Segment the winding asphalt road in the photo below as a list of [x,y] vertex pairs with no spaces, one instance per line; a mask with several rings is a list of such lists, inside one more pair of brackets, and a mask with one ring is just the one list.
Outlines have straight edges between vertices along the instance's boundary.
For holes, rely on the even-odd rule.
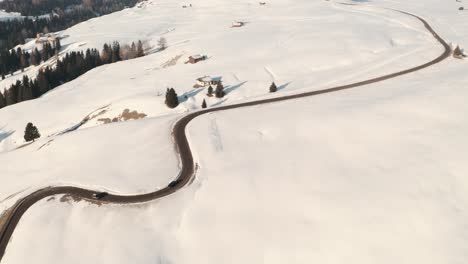
[[[201,110],[187,115],[177,121],[173,128],[173,135],[176,147],[179,153],[181,162],[181,168],[176,185],[172,187],[168,187],[151,193],[136,195],[122,195],[110,194],[99,201],[107,203],[124,204],[140,203],[155,200],[169,195],[177,191],[189,183],[194,175],[195,171],[194,161],[186,135],[186,128],[188,123],[195,118],[208,113],[277,102],[318,95],[330,93],[358,87],[379,82],[418,71],[440,62],[447,58],[451,55],[451,48],[431,27],[426,21],[418,16],[402,11],[390,9],[413,17],[421,21],[425,27],[444,48],[444,52],[439,56],[431,61],[416,67],[383,76],[363,81],[331,88],[280,97],[248,102]],[[42,199],[56,195],[70,195],[78,198],[90,200],[97,200],[92,196],[99,191],[68,186],[62,186],[60,187],[50,187],[39,190],[19,200],[5,215],[6,219],[4,224],[0,229],[0,262],[3,257],[8,244],[11,237],[22,216],[29,208]]]

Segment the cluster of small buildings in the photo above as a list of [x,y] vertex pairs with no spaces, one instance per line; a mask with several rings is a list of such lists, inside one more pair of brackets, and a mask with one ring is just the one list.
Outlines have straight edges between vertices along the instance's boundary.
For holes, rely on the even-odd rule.
[[222,84],[222,77],[219,76],[217,77],[204,76],[196,79],[196,83],[194,86],[194,88],[201,88],[205,87],[212,86],[216,87],[218,84]]
[[38,33],[36,36],[36,38],[35,43],[39,45],[43,45],[45,43],[54,43],[57,39],[61,39],[60,38],[58,35],[51,33],[45,34],[43,33]]

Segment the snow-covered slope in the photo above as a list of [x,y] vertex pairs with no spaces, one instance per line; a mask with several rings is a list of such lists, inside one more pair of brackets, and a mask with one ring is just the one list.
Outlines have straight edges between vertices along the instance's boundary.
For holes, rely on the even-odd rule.
[[[201,168],[194,183],[175,195],[154,203],[137,206],[96,206],[85,203],[71,204],[45,201],[31,210],[21,223],[7,253],[4,263],[26,263],[33,260],[37,263],[80,263],[94,261],[109,263],[240,263],[308,263],[313,262],[336,263],[461,263],[467,258],[468,231],[466,227],[468,199],[467,193],[468,183],[465,178],[468,145],[465,136],[468,131],[466,114],[468,110],[464,98],[468,96],[464,81],[448,82],[439,78],[439,73],[458,77],[461,73],[459,65],[443,65],[419,75],[343,93],[299,100],[295,103],[284,103],[214,114],[196,119],[189,128],[190,138]],[[24,248],[30,249],[26,256],[23,252]]]
[[[141,8],[128,9],[80,24],[62,33],[66,37],[63,41],[64,52],[94,47],[101,48],[103,43],[118,40],[125,43],[142,38],[154,44],[159,37],[163,36],[168,39],[169,47],[166,51],[135,60],[123,62],[98,68],[75,81],[68,83],[37,100],[6,108],[0,114],[0,119],[7,130],[21,131],[27,121],[35,121],[45,134],[55,133],[80,120],[90,112],[109,104],[113,105],[115,115],[127,108],[138,107],[152,117],[167,112],[163,104],[164,98],[156,95],[162,95],[167,87],[174,87],[179,94],[189,97],[177,110],[199,108],[206,92],[192,89],[196,78],[206,75],[223,77],[228,95],[224,100],[208,99],[208,105],[221,104],[266,95],[271,82],[276,81],[282,93],[297,90],[316,89],[391,72],[413,66],[432,58],[441,52],[441,47],[416,19],[398,13],[376,9],[355,9],[331,3],[304,1],[298,5],[288,1],[279,1],[273,5],[261,6],[246,0],[238,2],[224,1],[195,3],[193,8],[181,8],[181,4],[170,1],[156,1],[144,2]],[[194,65],[184,64],[188,56],[199,53],[206,54],[210,60]],[[3,87],[7,87],[23,75],[19,72],[0,83]],[[242,20],[248,22],[244,28],[230,28],[231,21]],[[22,133],[17,133],[9,138],[18,144]],[[40,107],[47,113],[47,118],[38,111],[30,111]],[[31,75],[35,76],[37,69],[31,69]],[[24,117],[18,119],[20,111]]]
[[[420,64],[440,54],[442,49],[418,20],[396,12],[375,8],[354,8],[326,2],[302,2],[298,5],[288,1],[279,1],[273,5],[260,6],[249,1],[234,2],[220,1],[198,3],[191,8],[181,8],[181,4],[170,1],[149,1],[139,6],[83,23],[63,32],[65,51],[99,46],[112,40],[129,41],[146,36],[148,41],[154,42],[161,36],[168,38],[169,48],[163,52],[154,53],[142,58],[99,67],[81,77],[58,88],[38,99],[7,107],[0,112],[0,126],[5,136],[0,144],[0,151],[11,151],[23,144],[23,133],[26,123],[33,122],[43,135],[43,139],[24,149],[28,152],[56,137],[62,132],[78,124],[91,113],[98,114],[104,108],[104,113],[86,123],[79,129],[102,124],[98,119],[116,117],[126,109],[137,111],[151,117],[199,109],[204,98],[210,106],[219,105],[268,95],[268,87],[273,80],[280,86],[279,95],[297,91],[317,89],[392,72]],[[227,94],[224,99],[208,98],[205,89],[192,89],[196,78],[205,75],[222,76]],[[51,175],[43,173],[12,166],[9,170],[9,177],[22,178],[27,182],[32,175],[40,182]],[[178,92],[182,103],[177,109],[170,111],[164,104],[164,94],[167,87],[174,87]],[[189,54],[203,53],[211,57],[206,61],[193,65],[184,63]],[[243,20],[248,22],[244,28],[230,28],[233,20]],[[73,184],[102,185],[102,182],[74,180]],[[5,183],[0,190],[3,197],[7,196],[13,191]],[[71,181],[66,175],[55,180],[62,183]],[[119,177],[109,177],[116,180],[116,186],[121,186]],[[147,181],[138,181],[143,186],[149,186]],[[118,189],[111,180],[109,188]],[[9,160],[5,154],[0,160]],[[56,161],[42,165],[48,167]]]
[[[157,202],[134,206],[99,206],[82,202],[76,203],[42,202],[31,209],[20,223],[3,261],[7,263],[241,263],[462,263],[467,259],[468,233],[468,182],[465,178],[468,157],[466,87],[467,62],[451,59],[429,69],[400,78],[349,91],[282,103],[210,114],[196,119],[189,125],[188,134],[200,170],[192,184],[176,194]],[[64,183],[107,188],[117,192],[147,191],[167,184],[177,173],[177,163],[170,139],[170,125],[181,113],[198,109],[206,91],[193,91],[194,78],[205,75],[222,75],[229,92],[224,100],[209,98],[208,105],[223,104],[266,96],[271,80],[285,86],[275,96],[306,90],[313,90],[389,73],[428,61],[441,53],[441,49],[418,21],[378,7],[387,6],[421,14],[450,42],[468,45],[468,36],[464,26],[468,20],[467,13],[459,12],[457,3],[402,1],[355,2],[360,6],[344,6],[325,1],[275,1],[262,8],[254,1],[233,1],[212,0],[195,3],[193,9],[183,9],[172,1],[157,1],[84,23],[66,31],[69,49],[96,47],[109,40],[131,40],[147,36],[153,44],[160,36],[167,37],[170,47],[165,51],[139,59],[101,67],[35,100],[0,110],[1,144],[0,162],[7,165],[8,175],[0,188],[1,200],[18,191],[25,191],[4,201],[4,206],[40,186]],[[118,124],[100,125],[98,118],[118,116],[126,108],[146,113],[150,118]],[[46,137],[31,145],[15,150],[21,143],[22,131],[27,121],[33,121]],[[163,92],[168,85],[189,98],[175,110],[165,109]],[[100,113],[104,108],[106,112],[86,123],[76,131],[60,135],[56,134],[79,123],[86,115]],[[196,65],[182,64],[187,56],[205,52],[211,59]],[[234,19],[250,22],[243,28],[228,28]],[[161,64],[183,54],[174,66],[164,68]]]

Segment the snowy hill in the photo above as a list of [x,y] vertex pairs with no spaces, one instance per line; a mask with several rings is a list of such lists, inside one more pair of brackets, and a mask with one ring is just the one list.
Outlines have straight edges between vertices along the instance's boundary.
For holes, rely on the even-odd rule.
[[[444,263],[461,263],[467,259],[468,183],[466,179],[468,148],[466,61],[449,59],[426,70],[388,81],[344,92],[280,103],[209,114],[198,118],[187,128],[199,170],[193,183],[174,195],[156,202],[131,206],[99,206],[84,202],[42,201],[27,212],[18,227],[3,259],[3,263],[241,263]],[[255,1],[210,0],[193,2],[192,8],[181,8],[184,3],[164,0],[144,2],[136,7],[85,22],[62,32],[64,52],[101,46],[117,39],[124,44],[141,38],[153,46],[162,35],[168,40],[168,49],[137,59],[99,67],[35,100],[0,109],[1,206],[8,209],[16,200],[39,188],[52,185],[86,186],[118,193],[143,193],[163,188],[178,175],[178,162],[171,137],[171,125],[186,112],[198,110],[204,98],[211,107],[256,99],[321,89],[371,78],[416,66],[431,60],[443,52],[442,47],[417,19],[382,7],[396,8],[421,15],[449,42],[468,46],[468,12],[459,12],[457,3],[449,4],[436,1],[351,1],[358,6],[342,5],[331,1],[277,0],[262,6]],[[221,75],[228,94],[222,99],[206,97],[206,89],[193,89],[196,77]],[[98,120],[120,116],[126,109],[146,114],[144,119],[111,124]],[[33,122],[40,130],[43,138],[24,146],[23,133],[26,122]],[[174,87],[183,102],[171,111],[163,104],[166,87]],[[184,63],[190,55],[205,54],[209,59],[193,65]],[[6,87],[23,74],[18,73],[0,82],[0,87]],[[273,80],[281,87],[276,94],[268,94],[268,87]],[[232,28],[232,21],[246,21],[244,27]],[[31,68],[25,72],[34,76],[38,68]]]
[[[206,92],[193,90],[196,79],[205,75],[222,76],[229,95],[223,100],[209,99],[208,105],[222,104],[267,95],[270,82],[275,81],[286,92],[324,88],[336,84],[345,83],[396,71],[420,64],[438,55],[442,49],[439,45],[417,20],[402,14],[379,10],[354,9],[331,3],[303,3],[299,6],[284,0],[274,5],[260,6],[249,1],[236,2],[222,1],[217,4],[201,3],[184,10],[179,3],[154,1],[144,2],[141,8],[128,9],[80,24],[62,33],[66,37],[63,41],[64,52],[89,48],[101,48],[103,44],[118,40],[125,44],[145,36],[145,40],[153,45],[162,36],[168,39],[169,47],[166,51],[135,60],[101,67],[49,93],[41,99],[8,108],[0,113],[0,117],[10,130],[19,131],[24,128],[24,122],[35,121],[45,134],[55,133],[72,125],[91,112],[110,104],[115,116],[127,108],[143,112],[152,117],[167,112],[162,95],[168,87],[174,87],[180,96],[187,95],[188,100],[179,107],[179,111],[199,109]],[[19,119],[15,109],[36,109],[39,105],[46,108],[47,118],[40,118],[41,112],[30,111],[26,119]],[[184,64],[189,55],[206,54],[210,59],[195,65]],[[5,87],[23,76],[18,73],[0,83]],[[231,23],[236,20],[244,20],[248,22],[244,28],[231,28]],[[15,142],[23,136],[19,132],[17,136],[10,139]],[[351,21],[343,24],[343,18]],[[32,77],[37,73],[33,68]]]

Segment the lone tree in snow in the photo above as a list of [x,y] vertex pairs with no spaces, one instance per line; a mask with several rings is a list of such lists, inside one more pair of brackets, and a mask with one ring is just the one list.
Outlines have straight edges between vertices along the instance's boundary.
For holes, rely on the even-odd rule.
[[269,89],[271,94],[272,93],[273,93],[277,91],[278,90],[276,84],[273,82],[270,87]]
[[136,56],[138,57],[142,57],[146,55],[145,54],[142,41],[140,39],[137,44],[136,52]]
[[36,139],[40,137],[40,134],[38,130],[32,123],[28,123],[26,127],[25,132],[24,138],[26,142],[34,141]]
[[202,105],[200,106],[204,109],[207,108],[207,105],[205,100],[204,98]]
[[166,104],[169,108],[173,108],[177,107],[179,103],[177,94],[173,88],[167,88],[166,94],[166,98],[165,102]]
[[460,47],[458,46],[454,49],[453,54],[453,56],[456,58],[461,58],[465,57]]
[[163,37],[162,37],[158,40],[158,44],[159,50],[165,50],[167,47],[167,40]]
[[209,93],[207,93],[210,97],[213,93],[213,87],[211,85],[208,87],[208,91],[207,92]]
[[216,88],[215,95],[217,98],[221,98],[225,96],[224,87],[221,83],[222,82],[219,82]]

